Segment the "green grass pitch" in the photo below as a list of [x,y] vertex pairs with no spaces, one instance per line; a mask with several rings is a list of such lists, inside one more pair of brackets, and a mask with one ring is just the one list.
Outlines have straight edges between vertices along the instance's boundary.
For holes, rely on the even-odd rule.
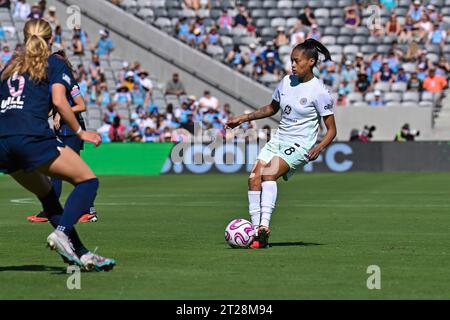
[[[0,177],[0,299],[259,299],[450,299],[450,173],[428,174],[422,173],[378,174],[299,174],[288,183],[280,182],[278,204],[272,220],[272,248],[267,250],[233,250],[226,245],[223,235],[224,227],[234,218],[247,218],[246,175],[228,175],[137,177],[102,177],[97,203],[100,219],[98,223],[78,225],[78,230],[90,249],[98,248],[98,253],[116,258],[119,264],[111,273],[81,273],[81,290],[67,290],[66,283],[68,276],[57,254],[45,249],[45,240],[51,229],[48,224],[30,224],[24,218],[40,208],[36,201],[8,177]],[[370,264],[381,267],[381,290],[367,290],[367,268]],[[65,185],[65,196],[70,187]]]

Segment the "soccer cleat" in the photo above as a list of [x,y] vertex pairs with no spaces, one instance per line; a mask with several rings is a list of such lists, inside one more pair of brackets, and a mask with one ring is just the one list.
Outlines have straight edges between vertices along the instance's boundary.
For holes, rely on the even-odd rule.
[[38,213],[39,214],[28,216],[27,219],[28,221],[37,223],[42,222],[48,222],[48,219],[45,212],[43,211],[42,211]]
[[258,241],[259,239],[260,248],[269,248],[269,244],[270,230],[269,228],[264,226],[260,226],[258,230]]
[[93,271],[94,270],[98,272],[102,272],[103,271],[107,272],[112,270],[116,264],[116,261],[113,259],[103,257],[98,255],[91,252],[89,252],[81,256],[80,260],[85,270],[89,271]]
[[[27,220],[34,223],[48,222],[48,217],[47,217],[45,212],[41,211],[40,213],[36,215],[32,215],[27,217]],[[78,222],[96,222],[98,221],[98,217],[96,213],[97,212],[93,213],[88,213],[84,214],[79,218]]]
[[66,261],[67,259],[66,263],[71,264],[75,264],[83,268],[83,266],[80,260],[74,251],[73,245],[68,237],[65,233],[61,231],[56,230],[50,234],[47,239],[47,245],[50,249],[58,252]]
[[260,247],[260,242],[258,240],[254,240],[250,245],[248,248],[249,249],[259,249]]

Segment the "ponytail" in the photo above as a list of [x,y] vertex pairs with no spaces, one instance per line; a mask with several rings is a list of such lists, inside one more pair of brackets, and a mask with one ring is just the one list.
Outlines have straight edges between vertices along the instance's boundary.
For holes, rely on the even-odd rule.
[[20,75],[27,73],[31,80],[39,82],[45,80],[47,76],[48,58],[50,54],[49,43],[52,36],[52,30],[48,22],[41,19],[39,20],[31,20],[26,23],[24,29],[25,45],[23,50],[14,54],[13,58],[7,66],[4,71],[1,78],[2,81],[9,78],[16,73]]
[[314,39],[307,39],[306,41],[302,43],[297,45],[294,49],[295,50],[303,51],[308,57],[314,59],[315,61],[315,65],[316,67],[319,61],[319,53],[325,56],[324,62],[325,61],[332,61],[332,58],[330,53],[328,49],[320,42]]

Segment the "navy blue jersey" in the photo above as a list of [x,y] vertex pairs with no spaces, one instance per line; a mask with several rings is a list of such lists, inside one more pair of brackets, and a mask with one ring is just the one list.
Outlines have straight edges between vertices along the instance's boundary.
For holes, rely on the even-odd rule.
[[[70,105],[74,107],[76,104],[74,100],[77,97],[81,95],[80,88],[78,82],[76,81],[70,68],[66,68],[68,72],[63,74],[64,85],[66,89],[66,97]],[[77,134],[74,131],[70,129],[68,125],[61,119],[60,126],[59,130],[55,131],[57,135],[62,137],[67,136],[72,136]],[[76,114],[75,115],[78,121],[78,122],[84,131],[86,129],[83,117],[80,113]],[[50,91],[51,93],[51,86]],[[53,54],[56,55],[58,54]]]
[[63,58],[55,55],[51,55],[48,60],[47,79],[39,82],[34,81],[30,79],[28,74],[18,75],[14,75],[8,79],[0,82],[0,98],[1,102],[0,115],[0,137],[13,136],[20,135],[42,137],[55,137],[54,133],[50,128],[48,122],[48,115],[51,98],[49,87],[57,83],[65,85],[66,81],[64,75],[69,73],[70,71]]

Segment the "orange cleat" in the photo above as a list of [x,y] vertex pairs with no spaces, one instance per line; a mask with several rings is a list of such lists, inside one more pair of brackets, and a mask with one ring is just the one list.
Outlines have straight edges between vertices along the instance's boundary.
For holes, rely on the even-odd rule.
[[[48,222],[48,219],[45,213],[46,212],[41,211],[39,214],[28,216],[27,219],[29,222],[36,223],[43,223]],[[87,214],[83,214],[79,219],[78,222],[97,222],[98,218],[96,214],[95,214],[85,213]]]
[[248,248],[249,249],[258,249],[260,248],[260,244],[258,240],[254,240],[250,245]]

